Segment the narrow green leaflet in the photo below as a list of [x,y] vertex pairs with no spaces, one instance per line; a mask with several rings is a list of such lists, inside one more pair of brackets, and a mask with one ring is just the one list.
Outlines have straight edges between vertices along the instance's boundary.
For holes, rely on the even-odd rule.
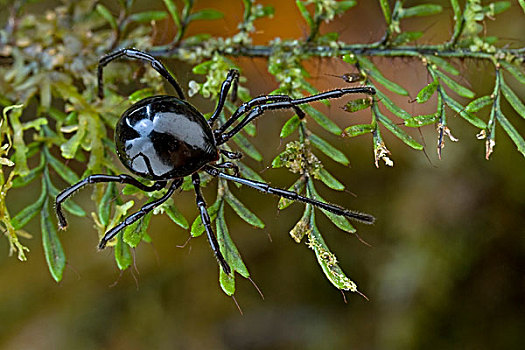
[[351,113],[359,111],[368,108],[371,104],[371,99],[367,98],[362,98],[364,99],[358,99],[352,100],[345,104],[346,105],[342,108],[347,112]]
[[313,146],[335,161],[339,163],[344,165],[348,165],[349,161],[347,157],[339,150],[334,147],[329,143],[323,139],[312,133],[308,138]]
[[518,151],[524,155],[525,157],[525,141],[523,138],[514,127],[501,112],[502,111],[497,111],[496,116],[497,119],[503,128],[510,137],[515,144],[516,144]]
[[264,228],[264,223],[252,212],[227,189],[225,192],[225,200],[244,221],[253,226],[260,228]]
[[436,56],[425,56],[425,58],[433,64],[440,68],[444,71],[450,74],[455,75],[459,75],[460,72],[452,65],[446,60],[440,57]]
[[[231,238],[224,218],[223,206],[220,207],[216,223],[217,238],[221,252],[225,259],[232,269],[232,279],[235,271],[245,278],[248,278],[250,275],[237,248]],[[224,292],[229,295],[233,294],[234,290],[231,285],[232,281],[224,277],[220,278],[221,286]],[[227,282],[225,286],[222,285],[222,281]]]
[[372,133],[375,129],[374,125],[368,124],[356,124],[358,125],[353,125],[346,128],[345,129],[343,133],[343,136],[348,137],[353,137],[361,135],[368,133]]
[[170,219],[175,223],[181,227],[185,229],[189,229],[189,225],[186,219],[178,209],[172,204],[164,206],[164,210]]
[[103,5],[99,3],[96,6],[96,10],[99,14],[102,17],[109,23],[113,30],[117,30],[118,26],[116,20],[108,9]]
[[26,145],[24,139],[23,127],[20,121],[20,117],[22,113],[24,105],[13,105],[3,108],[3,117],[6,121],[9,119],[13,134],[12,137],[12,145],[15,151],[13,158],[15,165],[14,172],[19,175],[24,176],[29,173],[29,169],[27,163],[27,154],[28,150]]
[[130,246],[123,241],[123,235],[119,234],[117,238],[116,243],[114,249],[114,253],[115,259],[117,266],[121,271],[125,270],[131,266],[132,262],[132,258],[130,248]]
[[176,4],[171,0],[163,0],[164,3],[177,28],[181,28],[181,21]]
[[359,63],[367,72],[372,78],[389,90],[397,94],[404,96],[408,96],[408,91],[404,89],[404,88],[393,82],[384,77],[382,74],[372,62],[361,56],[357,57]]
[[53,222],[49,216],[49,207],[47,199],[41,211],[41,222],[42,240],[46,261],[50,272],[55,281],[58,282],[62,281],[63,272],[65,268],[66,260],[62,245],[59,239]]
[[422,150],[423,146],[412,138],[409,134],[396,125],[389,119],[381,113],[377,107],[375,107],[374,111],[378,118],[380,123],[397,137],[404,142],[404,143],[417,150]]
[[305,105],[301,107],[311,118],[315,120],[317,124],[318,124],[326,130],[332,133],[337,135],[341,134],[342,130],[333,121],[328,118],[322,113],[313,107],[309,105]]
[[107,185],[104,193],[98,207],[98,216],[101,223],[106,228],[109,222],[111,210],[111,203],[114,199],[115,183],[110,181]]
[[313,209],[311,204],[307,204],[301,218],[294,226],[289,232],[289,233],[292,238],[296,243],[300,243],[305,235],[310,235],[310,218],[312,214]]
[[312,213],[310,224],[311,230],[309,237],[308,246],[313,249],[317,258],[318,262],[329,281],[338,289],[348,291],[357,292],[357,285],[345,275],[341,268],[338,265],[336,256],[330,251],[323,239],[315,223],[315,215]]
[[146,12],[135,13],[131,15],[128,17],[129,21],[143,23],[148,23],[152,21],[158,21],[163,19],[167,17],[167,13],[163,11],[144,11]]
[[521,71],[519,67],[513,64],[509,63],[505,61],[499,61],[499,62],[504,68],[507,71],[514,76],[514,78],[520,82],[521,84],[525,84],[525,74]]
[[483,129],[487,126],[485,122],[472,114],[466,111],[465,110],[462,105],[443,92],[442,95],[444,101],[451,109],[457,113],[466,120],[478,128]]
[[380,0],[380,3],[383,14],[384,15],[387,26],[388,26],[391,24],[392,18],[391,16],[391,12],[388,0]]
[[395,115],[402,119],[408,119],[412,117],[412,115],[399,107],[391,100],[384,94],[380,91],[376,89],[377,100],[383,104],[387,109]]
[[475,95],[475,93],[469,89],[461,85],[443,73],[437,70],[433,71],[439,76],[440,80],[444,82],[448,87],[459,95],[466,98],[473,98]]
[[193,13],[189,15],[187,21],[189,22],[197,20],[213,20],[220,19],[224,17],[223,13],[217,10],[213,9],[203,9],[201,10]]
[[68,167],[63,163],[58,160],[54,157],[45,149],[44,153],[49,164],[57,173],[60,177],[70,184],[76,183],[80,180],[78,176]]
[[286,122],[283,126],[280,133],[280,138],[285,138],[292,134],[298,127],[300,125],[300,121],[299,116],[295,115]]
[[309,27],[311,28],[314,26],[314,22],[310,14],[301,0],[296,0],[296,5],[298,8],[302,16],[305,20]]
[[151,211],[143,217],[132,224],[125,227],[122,234],[124,243],[125,241],[130,247],[135,248],[139,244],[146,232],[150,222],[152,215]]
[[405,120],[404,122],[406,127],[419,127],[437,122],[438,118],[437,114],[431,114],[429,115],[419,115]]
[[234,274],[230,275],[227,275],[220,267],[219,277],[219,281],[221,288],[226,295],[231,296],[235,293],[235,276]]
[[253,145],[245,136],[240,133],[238,133],[232,138],[235,143],[239,146],[244,153],[253,159],[257,161],[262,161],[262,156]]
[[239,168],[240,172],[241,175],[245,178],[261,182],[265,181],[259,174],[243,163],[239,162],[237,164]]
[[501,78],[501,90],[505,98],[518,114],[525,118],[525,106],[523,103],[519,98]]
[[25,226],[27,223],[41,211],[47,196],[47,192],[45,180],[42,178],[42,191],[38,199],[33,203],[27,206],[11,219],[11,223],[16,231]]
[[44,157],[42,153],[41,155],[41,161],[39,165],[35,168],[31,169],[29,173],[27,175],[14,178],[13,182],[12,183],[12,188],[16,188],[23,187],[27,185],[37,178],[37,177],[41,175],[44,168]]
[[434,81],[429,84],[422,89],[418,94],[416,100],[419,103],[424,103],[428,101],[432,95],[436,92],[438,85],[438,80],[434,78]]
[[401,8],[398,12],[400,18],[407,18],[417,16],[428,16],[440,13],[442,12],[442,6],[435,4],[422,4],[424,5],[419,5],[408,8]]
[[320,180],[327,186],[332,189],[336,190],[341,191],[345,189],[345,186],[334,177],[323,167],[315,174],[315,177]]
[[465,111],[471,113],[473,113],[477,112],[483,108],[493,103],[493,99],[491,95],[487,95],[478,98],[472,101],[466,106]]

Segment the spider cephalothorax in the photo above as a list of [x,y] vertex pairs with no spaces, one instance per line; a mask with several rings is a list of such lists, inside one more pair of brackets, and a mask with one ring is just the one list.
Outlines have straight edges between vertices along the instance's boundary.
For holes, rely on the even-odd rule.
[[225,173],[220,169],[229,168],[237,169],[236,165],[230,162],[218,163],[220,153],[231,159],[240,159],[240,154],[219,148],[248,124],[267,110],[284,109],[293,109],[301,119],[305,113],[297,106],[315,101],[342,97],[343,95],[356,93],[375,94],[375,90],[369,87],[341,88],[294,100],[288,95],[270,95],[260,96],[242,104],[223,125],[213,130],[214,124],[221,112],[230,89],[235,97],[239,75],[236,69],[231,69],[222,85],[217,106],[210,119],[206,120],[200,112],[185,100],[182,90],[176,81],[159,60],[148,54],[134,49],[123,49],[102,57],[99,62],[98,71],[99,97],[103,98],[103,67],[113,60],[123,56],[149,62],[175,89],[179,97],[171,96],[155,96],[146,98],[134,104],[122,115],[117,124],[115,132],[115,140],[118,156],[127,169],[139,177],[154,181],[151,186],[146,186],[130,175],[91,175],[61,192],[56,199],[56,210],[59,221],[59,227],[63,229],[68,225],[61,208],[62,203],[77,190],[88,184],[103,182],[117,182],[134,186],[143,191],[150,192],[161,190],[171,181],[167,192],[161,197],[145,205],[138,211],[130,215],[104,235],[98,247],[103,250],[109,240],[125,227],[138,220],[171,197],[177,188],[182,185],[184,177],[191,176],[196,195],[196,202],[211,246],[224,272],[230,275],[231,269],[221,253],[217,240],[213,232],[205,201],[201,193],[199,172],[204,171],[211,175],[252,187],[261,191],[292,200],[303,202],[345,217],[366,223],[372,223],[375,219],[368,214],[358,213],[341,207],[302,196],[294,192],[273,187],[265,183],[247,179]]

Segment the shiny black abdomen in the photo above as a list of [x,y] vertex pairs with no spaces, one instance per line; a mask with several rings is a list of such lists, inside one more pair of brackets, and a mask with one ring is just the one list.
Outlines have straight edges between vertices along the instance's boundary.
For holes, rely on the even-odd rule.
[[172,96],[153,96],[142,100],[130,107],[122,116],[116,125],[115,140],[118,155],[122,163],[132,172],[144,178],[155,180],[165,180],[184,177],[193,173],[209,162],[217,161],[219,157],[212,131],[202,114],[188,103]]

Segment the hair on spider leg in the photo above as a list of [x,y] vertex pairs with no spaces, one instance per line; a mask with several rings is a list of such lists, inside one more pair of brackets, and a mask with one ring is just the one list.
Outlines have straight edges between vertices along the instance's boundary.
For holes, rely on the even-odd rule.
[[[374,87],[365,86],[335,89],[296,99],[286,95],[261,95],[241,104],[221,126],[213,128],[214,122],[223,110],[225,101],[230,93],[235,95],[239,74],[237,70],[231,69],[221,87],[217,107],[208,121],[192,104],[187,102],[180,86],[162,63],[147,53],[132,48],[118,50],[101,57],[97,72],[99,97],[103,99],[103,68],[120,57],[145,61],[172,85],[178,96],[162,95],[147,97],[135,103],[124,112],[116,124],[115,133],[115,147],[120,161],[135,177],[125,174],[117,175],[93,174],[60,192],[55,199],[55,208],[60,227],[65,228],[67,223],[61,204],[75,192],[89,184],[113,182],[133,186],[144,192],[156,192],[168,187],[162,196],[142,205],[140,209],[126,217],[114,227],[106,232],[98,245],[99,249],[104,249],[107,243],[128,226],[139,220],[169,199],[183,184],[184,178],[191,176],[196,202],[209,244],[223,272],[230,275],[232,270],[222,253],[212,226],[205,199],[201,191],[200,172],[256,189],[265,193],[300,202],[370,225],[376,219],[371,215],[362,213],[300,195],[295,192],[271,186],[267,183],[250,180],[238,176],[238,167],[232,162],[217,163],[223,155],[232,159],[241,158],[241,153],[222,150],[219,146],[227,142],[251,122],[270,110],[293,110],[301,119],[306,115],[299,105],[325,100],[337,99],[347,95],[358,94],[375,95]],[[152,185],[146,186],[136,178],[153,181]],[[220,169],[234,169],[235,175],[228,174]]]

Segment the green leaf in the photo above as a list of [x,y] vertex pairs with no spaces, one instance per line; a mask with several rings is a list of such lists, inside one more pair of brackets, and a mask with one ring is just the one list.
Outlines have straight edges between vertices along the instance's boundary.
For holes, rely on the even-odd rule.
[[181,28],[181,21],[176,4],[171,0],[163,0],[164,3],[177,28]]
[[477,112],[483,108],[493,103],[493,98],[489,95],[485,96],[483,96],[476,99],[472,101],[466,106],[465,111],[470,113],[474,113]]
[[122,235],[118,235],[114,249],[114,256],[118,267],[121,271],[125,270],[131,266],[132,262],[132,258],[130,248],[130,246],[124,242]]
[[280,133],[280,138],[285,138],[287,137],[297,129],[301,122],[298,116],[296,115],[295,115],[286,122],[283,126]]
[[46,189],[45,180],[42,180],[42,191],[38,199],[33,203],[29,205],[23,209],[15,216],[11,219],[11,223],[14,229],[18,230],[25,226],[33,217],[35,217],[42,208],[45,200],[47,196]]
[[57,173],[60,177],[70,184],[72,184],[76,183],[80,180],[78,176],[69,168],[50,154],[49,152],[45,151],[46,158],[49,164]]
[[358,99],[349,101],[343,108],[346,112],[350,112],[351,113],[368,108],[371,104],[371,100],[368,98],[364,98],[362,99]]
[[186,219],[175,206],[171,205],[167,205],[163,207],[165,208],[164,209],[169,218],[174,222],[181,227],[185,229],[189,229],[189,225]]
[[459,75],[460,72],[446,60],[440,57],[436,56],[425,56],[426,59],[436,66],[440,68],[446,72],[453,75]]
[[58,282],[62,281],[63,272],[65,268],[66,260],[62,245],[59,239],[53,222],[49,216],[49,207],[47,199],[41,211],[41,224],[42,240],[46,261],[50,272],[55,281]]
[[388,0],[380,0],[380,5],[387,25],[388,26],[391,24],[392,20],[391,11]]
[[240,133],[239,133],[232,137],[233,140],[245,154],[257,161],[262,161],[263,157],[262,156],[248,139]]
[[104,227],[108,226],[111,210],[111,203],[114,199],[114,195],[115,183],[111,182],[107,184],[106,189],[99,204],[98,209],[98,216],[100,221]]
[[253,226],[260,228],[264,228],[264,223],[252,212],[227,189],[225,192],[225,200],[244,221]]
[[523,138],[514,127],[500,111],[497,111],[496,116],[497,119],[505,131],[516,145],[519,152],[523,154],[525,157],[525,141]]
[[504,69],[514,76],[514,78],[520,82],[521,84],[525,84],[525,74],[520,70],[519,66],[509,63],[505,61],[501,61],[499,62],[504,68]]
[[432,95],[436,92],[438,85],[438,80],[434,78],[434,81],[429,84],[422,89],[418,94],[416,100],[419,103],[424,103],[428,101]]
[[510,88],[507,84],[502,81],[501,82],[501,90],[503,94],[509,103],[514,109],[518,114],[525,118],[525,106],[521,100],[519,98]]
[[459,95],[470,99],[474,97],[475,93],[469,89],[461,85],[446,75],[439,71],[435,71],[435,73],[439,76],[440,80],[444,82],[448,87]]
[[336,3],[338,8],[336,12],[339,13],[343,13],[348,10],[348,9],[357,5],[357,1],[355,0],[346,0],[342,1],[339,1]]
[[348,127],[344,129],[343,136],[346,137],[353,137],[361,135],[368,133],[372,133],[375,129],[374,125],[368,124],[356,124],[358,125],[353,125]]
[[389,80],[383,76],[381,72],[377,69],[373,63],[367,59],[361,56],[358,56],[358,61],[361,66],[365,69],[369,76],[375,80],[389,90],[395,93],[404,96],[408,96],[409,92],[399,85]]
[[498,2],[493,2],[483,7],[483,12],[485,12],[488,17],[492,17],[505,11],[511,7],[511,3],[508,1],[496,1]]
[[328,280],[337,288],[341,290],[345,290],[355,292],[357,291],[357,285],[346,276],[337,263],[337,258],[329,249],[323,239],[315,223],[315,215],[311,215],[310,225],[312,230],[309,236],[309,240],[308,244],[311,249],[313,249],[319,264]]
[[442,93],[443,99],[446,104],[454,111],[470,123],[477,127],[484,130],[487,126],[485,122],[472,114],[466,111],[465,110],[462,105],[453,99],[445,93]]
[[423,36],[424,33],[419,31],[406,31],[408,32],[403,32],[395,37],[391,44],[395,46],[400,45],[417,40],[418,39]]
[[219,281],[221,288],[226,295],[231,296],[235,293],[235,276],[234,274],[230,275],[227,275],[220,267],[219,277]]
[[203,75],[208,73],[210,69],[214,62],[212,61],[214,60],[207,60],[209,61],[205,61],[193,67],[192,72],[195,74]]
[[392,121],[382,114],[381,114],[377,108],[375,108],[375,112],[381,124],[382,124],[392,133],[406,144],[413,148],[417,150],[422,150],[423,146],[416,141],[408,134],[403,130],[393,123]]
[[313,107],[309,105],[305,105],[301,108],[311,117],[315,120],[317,124],[318,124],[326,130],[336,135],[340,135],[342,131],[333,121],[328,118],[322,113]]
[[400,18],[407,18],[417,16],[428,16],[437,14],[442,12],[442,6],[434,4],[422,4],[424,5],[419,5],[408,8],[404,8],[399,10],[398,14]]
[[189,22],[197,20],[213,20],[220,19],[224,17],[223,13],[217,10],[213,9],[204,9],[193,13],[188,16],[188,22]]
[[405,120],[404,122],[406,127],[419,127],[437,122],[438,118],[437,114],[435,112],[434,114],[424,115],[419,115]]
[[326,155],[335,161],[339,163],[344,165],[348,165],[349,161],[347,157],[339,150],[332,146],[331,144],[314,134],[312,134],[308,137],[312,145],[318,149]]
[[332,189],[336,190],[341,191],[345,189],[345,186],[341,183],[328,172],[325,168],[321,168],[315,175],[317,175],[315,177],[322,181],[324,184]]
[[296,0],[296,5],[298,8],[302,16],[303,17],[310,28],[313,28],[314,24],[314,22],[310,14],[306,8],[303,2],[299,0]]
[[387,109],[395,115],[402,119],[408,119],[412,117],[412,115],[399,107],[384,94],[378,90],[376,90],[377,98],[377,100],[383,104]]
[[168,14],[164,11],[144,11],[146,12],[135,13],[131,15],[128,17],[129,21],[143,23],[148,23],[152,21],[158,21],[163,19],[167,17]]
[[96,11],[109,23],[112,28],[112,29],[117,30],[118,26],[116,20],[108,9],[103,5],[99,3],[96,6]]
[[145,234],[152,216],[152,213],[150,212],[140,219],[130,225],[125,227],[122,234],[123,238],[123,241],[133,248],[137,247],[140,242]]
[[243,163],[241,162],[237,163],[238,167],[239,165],[240,174],[245,178],[261,182],[265,181],[259,174]]
[[237,248],[231,238],[229,234],[227,226],[224,217],[224,213],[223,206],[221,206],[218,213],[216,222],[217,238],[221,252],[233,271],[235,271],[245,278],[248,278],[250,275],[245,265]]

